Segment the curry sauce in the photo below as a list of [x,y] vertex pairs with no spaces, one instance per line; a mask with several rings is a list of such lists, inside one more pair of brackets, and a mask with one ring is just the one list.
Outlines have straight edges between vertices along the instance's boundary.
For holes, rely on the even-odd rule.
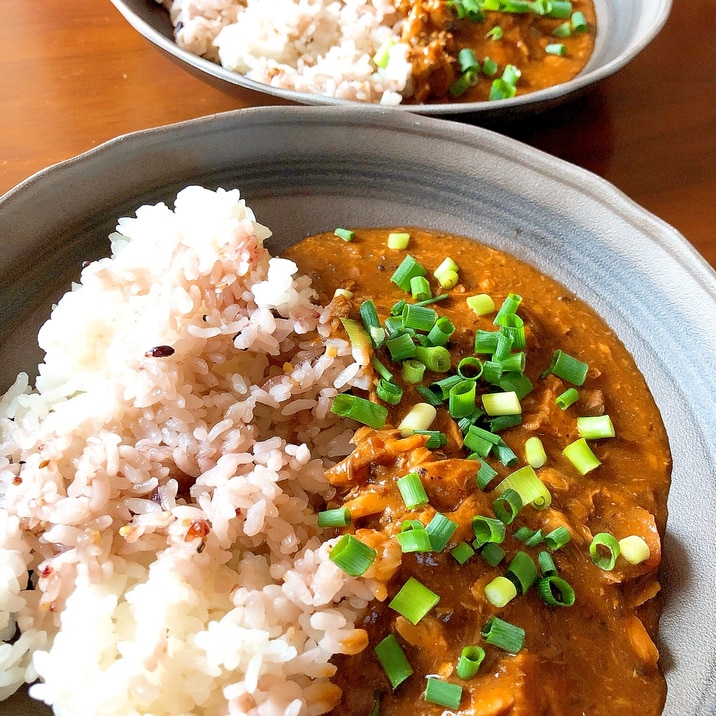
[[[506,254],[463,238],[404,227],[411,237],[405,252],[386,248],[387,229],[357,230],[349,243],[328,233],[308,238],[285,252],[312,279],[322,302],[334,301],[337,314],[357,318],[361,302],[372,298],[382,321],[398,300],[414,301],[390,280],[407,252],[424,266],[435,292],[448,295],[432,306],[456,326],[448,344],[453,370],[462,357],[473,355],[476,330],[494,330],[493,315],[478,315],[465,303],[468,295],[489,294],[498,308],[509,293],[523,298],[518,311],[524,321],[527,359],[524,371],[533,389],[521,399],[521,422],[498,433],[517,458],[509,467],[490,455],[483,458],[497,474],[483,490],[475,482],[480,460],[468,459],[461,431],[446,409],[439,408],[434,428],[447,438],[439,448],[428,449],[425,435],[400,433],[396,427],[420,395],[392,369],[405,393],[381,429],[357,428],[353,453],[326,472],[337,493],[328,507],[347,505],[352,517],[350,526],[335,533],[349,532],[375,549],[378,559],[365,576],[377,595],[358,624],[367,631],[369,646],[356,655],[337,657],[334,681],[344,690],[335,716],[460,713],[484,716],[655,716],[662,711],[666,690],[655,643],[661,606],[658,577],[671,465],[667,437],[659,413],[643,377],[620,340],[592,309],[549,277]],[[525,463],[524,442],[533,435],[541,439],[548,460],[535,471],[552,496],[548,509],[525,505],[507,528],[502,546],[506,559],[492,567],[478,551],[461,565],[450,552],[454,545],[474,539],[472,520],[477,515],[494,518],[494,486]],[[569,532],[569,542],[550,553],[559,574],[574,588],[573,606],[548,606],[532,586],[500,608],[486,600],[485,589],[519,550],[537,561],[545,543],[527,545],[514,535],[522,526],[545,534],[561,526]],[[427,523],[438,511],[458,525],[445,550],[402,553],[395,536],[407,519]],[[578,438],[577,417],[607,414],[612,418],[616,436],[588,441],[600,465],[583,476],[563,454],[563,448]],[[635,565],[619,556],[612,570],[595,565],[589,550],[593,535],[606,532],[618,539],[637,534],[648,546],[648,557]],[[438,602],[416,625],[390,607],[392,598],[411,576],[440,597]],[[570,384],[548,371],[551,359],[558,348],[589,365],[575,403],[562,409],[555,400]],[[376,656],[374,646],[391,633],[398,640],[414,672],[394,689]],[[524,646],[514,654],[485,642],[482,629],[493,615],[524,629]],[[462,688],[457,709],[425,701],[426,678],[431,675]],[[430,501],[408,510],[395,483],[408,472],[417,472]],[[482,645],[486,656],[474,678],[459,679],[455,667],[463,646]],[[431,272],[449,255],[459,267],[459,284],[441,290]],[[422,382],[426,385],[444,376],[427,371]],[[383,348],[374,352],[387,365],[391,364]],[[353,295],[333,297],[337,287]],[[363,396],[381,403],[374,391]]]

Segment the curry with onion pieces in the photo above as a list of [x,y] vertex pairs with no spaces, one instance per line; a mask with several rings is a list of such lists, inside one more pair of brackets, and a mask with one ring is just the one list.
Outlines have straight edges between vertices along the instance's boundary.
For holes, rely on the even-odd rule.
[[[655,716],[662,712],[666,691],[656,641],[661,604],[658,576],[671,466],[667,435],[648,386],[619,338],[589,306],[546,275],[507,254],[460,237],[412,228],[357,230],[349,242],[328,233],[308,238],[284,252],[312,279],[322,302],[333,301],[336,315],[360,320],[359,306],[371,298],[382,322],[398,301],[416,302],[390,279],[408,253],[424,267],[433,293],[448,296],[430,305],[456,327],[448,342],[452,366],[444,373],[426,371],[420,384],[428,387],[455,370],[460,360],[474,354],[477,331],[495,331],[495,312],[478,316],[465,299],[480,293],[492,297],[496,312],[508,294],[519,295],[526,344],[524,373],[533,388],[522,398],[519,422],[496,433],[516,456],[507,466],[490,451],[481,457],[469,455],[460,421],[441,405],[430,428],[445,436],[438,448],[425,446],[429,436],[396,429],[413,404],[425,400],[414,384],[406,383],[384,346],[371,351],[391,372],[404,395],[396,405],[386,404],[373,390],[360,396],[388,407],[384,427],[356,427],[354,452],[326,472],[336,494],[326,508],[349,507],[350,525],[328,530],[330,537],[349,533],[374,549],[377,558],[364,576],[376,595],[359,623],[368,633],[369,646],[357,654],[337,657],[334,680],[344,691],[335,716],[459,713],[483,716]],[[495,485],[525,464],[525,442],[537,436],[544,448],[545,462],[534,470],[552,498],[548,507],[525,504],[508,525],[500,545],[505,557],[493,567],[475,544],[474,516],[495,518]],[[557,573],[574,589],[574,604],[567,606],[546,604],[533,584],[500,607],[487,600],[485,586],[504,574],[517,552],[525,553],[541,570],[540,553],[549,553]],[[456,525],[444,549],[403,553],[396,536],[407,522],[427,524],[438,512]],[[615,436],[586,440],[598,464],[583,475],[562,451],[581,437],[576,418],[609,415]],[[610,569],[595,563],[594,536],[607,534],[617,541],[636,536],[649,548],[635,564],[619,554]],[[391,606],[396,593],[412,577],[440,599],[415,623]],[[413,672],[393,688],[374,647],[392,634]],[[506,650],[485,639],[485,626],[494,616],[524,631],[521,649]],[[575,357],[589,367],[582,385],[574,386],[548,370],[556,349]],[[396,481],[410,472],[418,474],[429,501],[408,509]],[[481,646],[485,657],[474,676],[461,679],[455,667],[465,646]],[[425,699],[428,676],[455,686],[458,701],[449,706]],[[439,286],[432,273],[448,256],[457,264],[458,282],[447,289]],[[387,249],[386,238],[390,230],[410,233],[409,246],[403,250]],[[567,543],[551,549],[540,537],[562,527],[569,534]],[[483,489],[476,482],[480,464],[488,463],[496,474]],[[577,392],[576,402],[560,406],[556,399],[572,386]],[[461,564],[452,551],[463,542],[474,552]],[[494,388],[478,380],[477,397]]]

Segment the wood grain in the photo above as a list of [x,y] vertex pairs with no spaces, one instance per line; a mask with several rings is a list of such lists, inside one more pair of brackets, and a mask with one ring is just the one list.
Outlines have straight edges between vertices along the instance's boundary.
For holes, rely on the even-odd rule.
[[[230,95],[192,76],[133,30],[108,0],[3,0],[3,21],[0,25],[0,194],[38,170],[89,149],[120,134],[237,108],[286,102],[247,90]],[[716,46],[713,33],[716,26],[716,3],[699,0],[675,0],[671,16],[659,36],[625,68],[606,79],[583,96],[542,114],[490,127],[592,171],[611,182],[639,204],[680,231],[712,266],[716,266]]]

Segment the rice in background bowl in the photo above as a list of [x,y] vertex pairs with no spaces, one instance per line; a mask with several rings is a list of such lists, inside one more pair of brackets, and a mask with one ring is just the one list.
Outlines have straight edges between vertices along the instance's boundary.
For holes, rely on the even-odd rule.
[[297,276],[294,263],[270,257],[262,243],[271,233],[258,223],[237,192],[190,187],[178,194],[174,211],[162,204],[141,207],[134,218],[121,219],[112,240],[112,256],[84,267],[81,282],[62,298],[38,336],[46,356],[33,390],[23,373],[0,402],[0,545],[2,549],[0,697],[5,698],[27,681],[32,695],[65,714],[142,713],[318,714],[330,710],[340,695],[330,680],[333,654],[354,652],[365,645],[365,632],[354,628],[354,619],[372,596],[370,581],[349,578],[327,559],[330,546],[319,539],[314,508],[332,494],[323,468],[348,453],[352,431],[328,410],[337,392],[368,383],[347,341],[332,336],[332,307],[317,306],[308,278]]

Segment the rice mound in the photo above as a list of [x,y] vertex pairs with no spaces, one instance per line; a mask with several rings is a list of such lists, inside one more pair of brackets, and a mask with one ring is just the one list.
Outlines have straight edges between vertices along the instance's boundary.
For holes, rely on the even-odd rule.
[[358,652],[365,644],[365,634],[353,622],[372,596],[370,580],[349,578],[328,559],[331,541],[322,541],[314,512],[333,493],[324,476],[325,468],[349,452],[352,430],[329,410],[333,396],[352,386],[367,387],[367,378],[346,341],[332,334],[332,308],[315,305],[310,282],[290,261],[271,257],[262,243],[271,233],[257,221],[237,192],[189,187],[177,194],[174,211],[163,204],[141,207],[134,218],[121,218],[111,240],[112,256],[84,267],[80,282],[59,301],[38,337],[45,356],[33,389],[23,373],[0,402],[0,697],[6,698],[27,681],[31,695],[67,715],[210,714],[292,715],[325,713],[335,705],[340,690],[330,682],[333,654]]
[[[220,63],[223,67],[270,86],[354,101],[395,105],[411,92],[411,65],[408,59],[409,46],[399,40],[404,19],[397,11],[395,0],[156,0],[167,7],[174,26],[176,45],[192,53]],[[378,68],[372,59],[382,47],[389,48],[387,64]]]

